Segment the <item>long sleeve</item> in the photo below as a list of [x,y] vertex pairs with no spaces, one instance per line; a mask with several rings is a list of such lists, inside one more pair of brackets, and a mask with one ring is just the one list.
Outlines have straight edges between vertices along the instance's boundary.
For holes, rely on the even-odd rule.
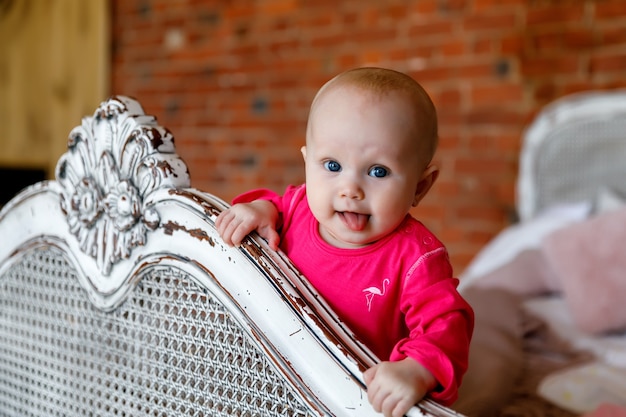
[[472,309],[456,290],[459,281],[454,278],[446,278],[433,281],[433,277],[451,277],[451,271],[445,250],[439,250],[425,255],[418,261],[405,281],[400,303],[406,324],[410,332],[409,336],[396,344],[390,356],[390,360],[400,360],[408,356],[416,360],[432,372],[439,383],[440,387],[430,394],[432,398],[443,404],[449,405],[456,400],[460,384],[468,365],[469,346],[473,330],[474,318]]

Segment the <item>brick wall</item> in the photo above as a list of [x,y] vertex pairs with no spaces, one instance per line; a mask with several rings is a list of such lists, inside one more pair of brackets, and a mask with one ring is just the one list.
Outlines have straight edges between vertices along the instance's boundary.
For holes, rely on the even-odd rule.
[[438,182],[415,213],[446,243],[458,274],[479,249],[513,219],[517,165],[522,130],[544,104],[565,94],[581,90],[626,87],[626,1],[620,0],[235,0],[113,0],[112,93],[138,97],[149,114],[153,114],[175,134],[178,150],[190,167],[193,186],[228,199],[252,187],[264,186],[280,191],[288,184],[303,182],[303,167],[299,149],[303,142],[308,106],[317,89],[336,73],[352,67],[368,65],[384,66],[407,72],[424,85],[433,98],[439,111],[441,145],[436,158],[442,169]]

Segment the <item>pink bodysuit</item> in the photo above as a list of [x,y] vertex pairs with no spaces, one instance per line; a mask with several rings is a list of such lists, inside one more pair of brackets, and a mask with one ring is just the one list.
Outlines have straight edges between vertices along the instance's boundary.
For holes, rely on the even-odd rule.
[[456,400],[461,379],[467,368],[469,347],[473,326],[473,311],[457,291],[458,280],[452,277],[452,270],[445,247],[423,224],[408,215],[393,233],[370,245],[355,249],[337,248],[326,243],[319,234],[318,223],[311,213],[307,200],[305,185],[296,187],[290,186],[282,197],[270,190],[254,190],[237,197],[232,203],[248,202],[259,199],[269,200],[276,206],[280,214],[279,232],[281,237],[280,247],[352,331],[381,359],[395,361],[410,357],[416,360],[428,369],[438,381],[439,387],[429,396],[447,406]]

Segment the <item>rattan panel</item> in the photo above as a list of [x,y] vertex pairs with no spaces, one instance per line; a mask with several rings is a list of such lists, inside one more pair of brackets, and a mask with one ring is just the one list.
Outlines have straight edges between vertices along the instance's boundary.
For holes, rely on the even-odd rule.
[[613,119],[609,120],[591,120],[575,121],[552,132],[545,138],[537,152],[534,176],[536,183],[536,213],[556,203],[587,201],[592,200],[597,195],[599,185],[603,185],[622,196],[626,194],[626,165],[623,160],[626,144],[624,139],[626,130],[626,120]]
[[75,272],[57,248],[51,247],[31,251],[1,277],[0,318],[0,414],[9,416],[252,416],[313,416],[303,399],[286,382],[249,336],[214,297],[175,268],[152,268],[145,273],[137,287],[120,308],[108,313],[92,307],[79,283]]

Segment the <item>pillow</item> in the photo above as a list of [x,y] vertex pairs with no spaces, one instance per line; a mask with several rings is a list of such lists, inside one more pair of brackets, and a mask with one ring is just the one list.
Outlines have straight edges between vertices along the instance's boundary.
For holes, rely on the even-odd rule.
[[[526,296],[530,296],[560,291],[560,284],[547,264],[544,253],[539,249],[525,249],[516,255],[512,260],[497,268],[484,274],[474,283],[473,287],[480,288],[489,288],[506,290],[519,295]],[[465,288],[460,288],[461,293],[464,294]]]
[[560,283],[566,302],[575,323],[582,330],[593,334],[626,329],[626,308],[622,308],[626,298],[626,208],[606,212],[594,217],[555,231],[545,237],[542,242],[542,248],[548,264],[552,269]]
[[610,211],[616,210],[622,208],[626,205],[625,199],[619,193],[608,187],[602,186],[597,191],[593,203],[592,212],[597,215]]
[[554,231],[587,218],[593,206],[589,201],[559,205],[547,209],[536,217],[525,222],[512,225],[503,230],[482,249],[463,272],[460,278],[459,290],[462,291],[473,286],[492,287],[508,289],[519,294],[528,295],[559,290],[558,284],[552,276],[552,271],[546,268],[546,263],[541,248],[542,239]]

